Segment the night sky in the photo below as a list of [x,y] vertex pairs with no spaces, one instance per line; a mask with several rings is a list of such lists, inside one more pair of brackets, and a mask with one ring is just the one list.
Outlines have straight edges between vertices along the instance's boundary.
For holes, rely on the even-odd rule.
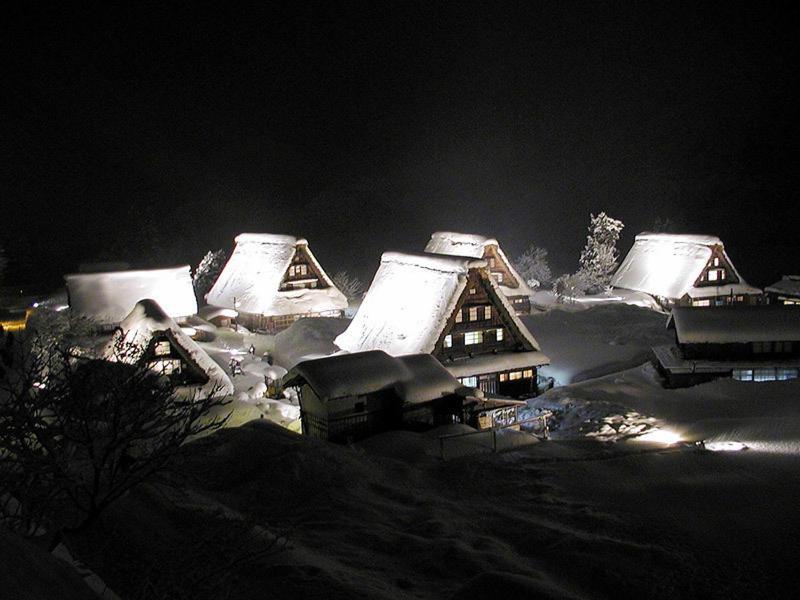
[[208,249],[232,247],[234,235],[243,231],[285,233],[306,237],[326,270],[349,269],[369,281],[384,250],[422,250],[432,230],[448,229],[496,236],[512,256],[532,242],[549,249],[556,274],[575,270],[591,212],[605,211],[627,224],[620,249],[627,252],[635,233],[651,228],[657,219],[670,219],[676,231],[718,234],[744,277],[761,286],[800,268],[798,213],[798,50],[800,34],[798,10],[760,2],[749,8],[668,3],[657,6],[557,1],[530,7],[528,3],[442,4],[422,2],[320,5],[289,3],[262,4],[258,11],[216,7],[210,12],[176,3],[146,8],[22,9],[4,14],[2,29],[3,88],[0,127],[3,218],[0,240],[11,262],[5,281],[54,285],[82,261],[125,260],[138,267],[196,263]]

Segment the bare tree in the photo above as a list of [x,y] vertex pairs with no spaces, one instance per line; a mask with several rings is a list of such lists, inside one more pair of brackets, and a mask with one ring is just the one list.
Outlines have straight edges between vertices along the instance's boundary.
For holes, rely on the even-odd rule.
[[544,248],[531,244],[515,261],[515,267],[525,281],[530,287],[535,288],[546,284],[550,282],[552,275],[548,260],[548,251]]
[[202,419],[212,409],[227,404],[228,400],[212,394],[205,398],[189,398],[176,392],[176,386],[169,377],[155,372],[137,357],[143,348],[120,341],[116,350],[126,362],[108,362],[87,358],[63,337],[43,340],[36,331],[19,340],[9,333],[2,336],[2,368],[0,372],[0,514],[6,525],[24,534],[33,534],[44,528],[50,533],[71,533],[89,528],[107,508],[128,491],[165,469],[170,460],[181,452],[184,442],[195,436],[214,431],[223,426],[228,417]]
[[333,277],[333,283],[350,301],[359,299],[362,297],[365,287],[364,283],[360,281],[357,277],[352,276],[343,270],[336,273]]

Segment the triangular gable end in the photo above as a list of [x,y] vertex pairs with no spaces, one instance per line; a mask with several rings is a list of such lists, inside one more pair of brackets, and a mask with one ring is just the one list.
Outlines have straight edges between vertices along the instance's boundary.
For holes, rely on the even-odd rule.
[[506,287],[512,289],[516,289],[520,287],[520,283],[519,276],[510,264],[505,254],[499,246],[499,244],[487,244],[484,248],[483,259],[487,261],[490,271],[494,274],[502,273],[502,278],[497,282]]
[[722,246],[718,245],[711,246],[712,253],[704,268],[694,283],[694,287],[714,286],[740,283],[740,278],[738,274],[724,250]]
[[[499,351],[538,351],[538,344],[516,315],[505,296],[499,289],[488,269],[474,268],[469,271],[466,284],[454,306],[438,338],[433,351],[434,356],[443,357],[491,353]],[[483,342],[479,344],[467,344],[459,339],[454,343],[453,338],[459,335],[463,336],[465,332],[480,331]],[[503,329],[503,340],[496,340],[496,329]],[[470,321],[470,308],[474,309],[479,319]],[[484,309],[491,306],[490,318],[486,319]],[[451,345],[446,347],[445,340],[450,335]],[[458,321],[459,312],[462,318]],[[468,325],[474,323],[473,328]]]
[[325,289],[334,285],[311,252],[305,240],[301,240],[296,244],[294,254],[285,270],[280,283],[279,291],[286,291],[303,287],[315,289]]

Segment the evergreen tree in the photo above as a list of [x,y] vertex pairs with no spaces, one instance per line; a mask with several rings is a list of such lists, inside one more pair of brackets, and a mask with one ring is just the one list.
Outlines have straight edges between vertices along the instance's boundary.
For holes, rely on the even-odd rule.
[[590,293],[599,293],[608,287],[612,276],[617,267],[619,255],[616,245],[619,239],[620,233],[624,226],[622,222],[601,212],[597,215],[592,214],[587,239],[587,243],[580,256],[578,273],[586,283],[586,291]]

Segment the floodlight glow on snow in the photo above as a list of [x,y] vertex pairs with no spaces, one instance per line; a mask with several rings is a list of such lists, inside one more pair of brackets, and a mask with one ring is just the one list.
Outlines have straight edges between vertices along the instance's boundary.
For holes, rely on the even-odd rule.
[[658,443],[666,445],[671,445],[682,441],[681,435],[673,431],[665,429],[654,428],[641,435],[634,438],[637,441]]
[[703,447],[707,450],[716,452],[725,451],[739,451],[748,449],[748,446],[741,442],[735,441],[714,441],[712,442],[705,442]]

